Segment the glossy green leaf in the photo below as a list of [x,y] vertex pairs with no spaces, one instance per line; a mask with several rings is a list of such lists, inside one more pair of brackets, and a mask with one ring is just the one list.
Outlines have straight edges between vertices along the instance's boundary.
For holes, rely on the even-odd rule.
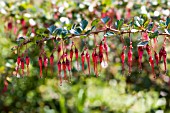
[[77,24],[73,24],[71,28],[71,29],[75,29],[76,25]]
[[136,27],[140,27],[141,26],[138,20],[136,20],[135,19],[134,24]]
[[107,16],[101,19],[101,21],[105,24],[111,19]]
[[145,21],[143,26],[145,27],[143,28],[147,28],[147,26],[148,26],[150,21],[148,19],[147,21]]
[[60,35],[61,34],[63,29],[61,28],[57,28],[53,31],[53,35]]
[[52,25],[51,26],[47,28],[50,32],[50,34],[52,34],[56,28],[56,26]]
[[82,28],[80,27],[78,27],[74,30],[77,31],[79,34],[82,33]]
[[159,26],[162,28],[165,28],[166,26],[164,21],[160,20],[159,22]]
[[120,30],[124,22],[124,19],[119,19],[121,20],[117,20],[115,23],[115,27],[119,30]]
[[166,25],[167,27],[170,23],[170,17],[167,17],[166,21]]
[[152,21],[148,26],[148,30],[151,31],[154,25]]
[[82,20],[80,23],[80,27],[84,30],[87,26],[88,25],[88,21],[86,20]]
[[149,38],[156,38],[157,37],[159,33],[158,30],[155,30],[154,33],[149,33]]
[[101,21],[98,19],[96,19],[92,21],[91,26],[95,26]]
[[75,31],[77,30],[72,29],[68,31],[70,32],[70,33],[75,35],[79,35],[79,32]]

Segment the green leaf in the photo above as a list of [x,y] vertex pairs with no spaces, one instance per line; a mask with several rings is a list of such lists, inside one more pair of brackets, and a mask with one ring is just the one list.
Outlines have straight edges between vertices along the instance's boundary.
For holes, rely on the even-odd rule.
[[18,45],[22,44],[25,40],[25,38],[24,37],[20,37],[16,40]]
[[156,38],[159,34],[158,30],[155,30],[154,33],[149,33],[149,38]]
[[82,33],[82,31],[81,27],[78,27],[75,29],[79,34]]
[[148,20],[144,22],[144,27],[145,29],[148,25],[150,21]]
[[73,24],[71,28],[71,29],[75,29],[76,25],[77,24]]
[[19,7],[18,7],[20,12],[24,11],[26,9],[24,7],[20,5]]
[[162,28],[165,28],[166,26],[164,21],[160,20],[159,22],[159,26]]
[[105,24],[111,19],[107,16],[101,19],[101,21]]
[[97,28],[94,26],[92,26],[91,31],[95,30]]
[[88,21],[86,20],[82,20],[80,23],[80,27],[84,30],[87,26],[88,25]]
[[24,37],[20,37],[16,40],[18,41],[25,40],[25,38]]
[[164,29],[164,31],[168,34],[170,34],[170,29]]
[[119,31],[124,23],[124,19],[119,19],[121,20],[117,20],[115,23],[116,28],[117,28]]
[[35,36],[33,40],[33,41],[36,45],[36,42],[41,40],[43,38],[39,36]]
[[139,22],[140,26],[144,24],[144,19],[141,18],[138,22]]
[[167,17],[166,21],[166,25],[167,27],[170,23],[170,17]]
[[99,22],[101,20],[98,19],[96,19],[92,21],[91,26],[96,26]]
[[135,19],[134,24],[136,27],[140,27],[141,26],[138,20],[136,20]]
[[53,32],[52,34],[55,35],[60,35],[61,34],[63,29],[61,28],[56,28]]
[[63,28],[61,33],[62,37],[64,37],[68,34],[68,30],[64,29]]
[[79,35],[79,32],[75,31],[77,30],[72,29],[68,31],[70,32],[70,33],[75,35]]
[[81,39],[86,38],[88,37],[86,36],[80,36]]
[[44,28],[40,28],[36,30],[36,34],[41,35],[47,30]]
[[104,34],[105,37],[109,37],[114,35],[114,32],[106,32],[108,33]]
[[142,41],[144,42],[139,42],[137,45],[137,47],[142,46],[144,46],[148,44],[148,41]]
[[87,35],[92,31],[90,30],[89,30],[85,32],[85,35]]
[[148,30],[151,31],[154,25],[152,21],[148,26]]
[[31,30],[28,30],[26,34],[27,37],[31,37],[30,36],[32,32]]
[[50,34],[54,34],[53,33],[56,28],[56,26],[52,25],[51,26],[47,28],[50,32]]
[[142,15],[141,16],[141,17],[144,21],[144,23],[148,21],[149,21],[147,16],[148,15],[144,14]]

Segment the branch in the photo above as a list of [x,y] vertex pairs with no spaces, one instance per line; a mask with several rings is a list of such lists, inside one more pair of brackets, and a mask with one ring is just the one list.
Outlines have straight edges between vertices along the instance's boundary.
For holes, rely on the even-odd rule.
[[[83,33],[78,35],[72,34],[72,35],[68,37],[70,39],[75,37],[76,35],[76,37],[79,36],[88,36],[92,34],[97,34],[101,32],[105,32],[108,31],[106,32],[110,31],[114,32],[116,34],[120,34],[120,35],[132,33],[144,32],[151,33],[155,33],[153,31],[143,30],[136,30],[135,32],[131,30],[128,30],[122,31],[115,29],[111,28],[107,28],[102,30],[93,31],[88,34]],[[13,47],[14,48],[16,49],[33,41],[33,38],[26,40],[21,44],[17,46]],[[56,38],[54,37],[49,37],[45,38],[41,39],[43,40],[37,41],[37,43],[46,41],[51,40]],[[159,33],[158,36],[161,35],[170,37],[170,34],[166,33]]]

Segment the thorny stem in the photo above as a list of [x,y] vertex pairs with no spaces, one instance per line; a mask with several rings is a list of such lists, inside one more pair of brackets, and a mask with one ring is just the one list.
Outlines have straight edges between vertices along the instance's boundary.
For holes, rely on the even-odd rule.
[[[69,38],[69,39],[79,36],[87,36],[93,34],[97,34],[101,32],[111,31],[117,34],[119,34],[123,35],[124,34],[135,33],[142,32],[140,33],[144,32],[151,33],[155,33],[153,31],[145,30],[138,30],[134,32],[131,31],[133,30],[126,30],[122,31],[115,29],[111,28],[107,28],[105,29],[94,31],[89,33],[88,35],[83,33],[78,35],[73,34],[67,38]],[[19,46],[15,46],[12,48],[16,49],[22,46],[27,44],[28,43],[33,42],[33,39],[35,38],[31,38],[27,40],[26,40],[21,44]],[[46,41],[56,39],[56,37],[47,37],[45,38],[41,39],[43,40],[37,41],[37,43]],[[170,37],[170,34],[166,33],[160,33],[157,35],[161,35],[165,36]]]

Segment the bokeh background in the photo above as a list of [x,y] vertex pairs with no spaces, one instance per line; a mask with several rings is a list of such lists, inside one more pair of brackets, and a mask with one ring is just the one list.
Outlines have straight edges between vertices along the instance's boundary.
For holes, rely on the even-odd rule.
[[[157,113],[170,113],[170,70],[169,72],[170,64],[170,43],[168,40],[166,44],[167,56],[167,68],[168,70],[166,74],[163,73],[163,62],[160,63],[160,68],[155,66],[155,71],[157,75],[157,79],[153,79],[151,72],[151,68],[148,62],[148,57],[145,50],[142,64],[143,70],[139,73],[137,59],[138,59],[137,50],[137,44],[141,37],[141,33],[131,34],[133,42],[133,68],[132,73],[129,77],[128,73],[127,56],[126,58],[125,69],[126,69],[123,75],[121,71],[121,61],[120,56],[123,44],[122,44],[119,36],[115,36],[108,39],[109,49],[109,59],[108,66],[104,66],[100,71],[99,77],[97,79],[93,72],[89,76],[76,69],[76,64],[75,59],[73,60],[72,79],[72,83],[63,82],[62,86],[59,85],[57,74],[57,52],[55,55],[55,64],[54,75],[50,75],[50,70],[48,70],[47,76],[41,79],[39,77],[38,56],[41,49],[34,43],[27,44],[28,50],[27,48],[28,54],[31,60],[29,76],[22,77],[14,75],[17,73],[15,71],[17,55],[16,50],[11,49],[17,45],[17,38],[20,36],[34,37],[35,33],[38,33],[37,28],[45,29],[51,25],[55,24],[58,27],[65,27],[70,28],[74,23],[78,23],[84,19],[88,20],[89,24],[87,28],[91,28],[90,24],[94,19],[108,16],[112,18],[113,22],[120,18],[124,18],[126,22],[135,16],[139,16],[142,14],[146,14],[153,22],[157,23],[161,20],[165,21],[170,14],[170,1],[166,0],[105,0],[0,0],[0,60],[0,112],[3,113],[80,113]],[[81,51],[84,45],[85,39],[80,37],[73,39],[76,45],[79,49]],[[48,58],[53,49],[53,45],[50,41],[46,43],[45,48]],[[91,53],[94,47],[93,40],[93,36],[90,36],[87,41]],[[158,36],[158,43],[157,52],[159,52],[163,42],[164,37]],[[129,47],[129,40],[128,35],[124,35],[125,39],[125,44]],[[101,32],[97,37],[98,44],[103,37]],[[26,47],[22,46],[21,52],[25,51]],[[85,64],[85,73],[87,70],[87,64]]]

